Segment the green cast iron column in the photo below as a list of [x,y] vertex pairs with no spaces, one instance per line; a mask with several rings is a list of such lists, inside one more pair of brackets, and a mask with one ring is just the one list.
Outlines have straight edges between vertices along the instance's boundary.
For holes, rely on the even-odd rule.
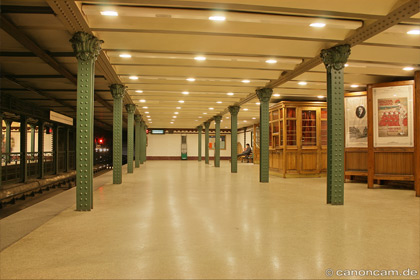
[[198,131],[198,161],[201,161],[202,159],[201,151],[202,147],[202,129],[203,127],[201,125],[197,127]]
[[239,106],[229,106],[228,108],[231,115],[231,173],[237,173],[237,118],[240,108]]
[[269,182],[269,103],[272,93],[272,89],[268,88],[256,89],[256,93],[260,101],[260,161],[260,182]]
[[20,117],[21,122],[20,125],[20,155],[21,153],[20,162],[20,167],[21,181],[25,183],[27,180],[27,117],[22,115]]
[[7,163],[10,163],[11,143],[11,125],[13,121],[9,120],[5,120],[6,126],[6,136],[5,134],[6,140],[6,148],[5,146],[6,159]]
[[94,70],[95,62],[101,50],[100,46],[103,42],[92,35],[84,32],[76,32],[70,41],[78,62],[77,83],[77,99],[76,142],[76,210],[81,211],[90,211],[93,207],[93,165],[94,141],[93,137],[94,99]]
[[328,125],[327,168],[327,202],[336,205],[344,205],[344,78],[343,69],[350,53],[350,45],[340,45],[327,49],[321,50],[321,56],[327,70],[327,103]]
[[147,132],[146,132],[148,128],[148,127],[145,123],[144,127],[144,131],[143,135],[144,139],[143,146],[143,154],[142,152],[143,158],[143,162],[146,162],[147,160]]
[[125,106],[128,114],[127,129],[127,173],[133,173],[133,163],[134,157],[133,153],[134,149],[134,113],[137,107],[133,104],[126,104]]
[[31,129],[31,159],[35,158],[34,157],[35,149],[35,125],[33,124],[30,125]]
[[215,133],[215,141],[214,158],[214,166],[216,167],[220,167],[220,122],[222,118],[222,116],[214,116],[215,124],[215,128],[216,132]]
[[135,115],[135,167],[138,168],[140,167],[140,148],[141,150],[140,139],[141,135],[140,134],[141,126],[140,128],[141,119],[141,115]]
[[59,139],[58,138],[59,132],[59,128],[57,124],[54,124],[53,127],[53,156],[54,170],[54,174],[58,174],[59,158],[59,154],[58,143]]
[[70,166],[70,128],[68,127],[66,127],[66,150],[65,167],[65,172],[69,172]]
[[44,123],[43,121],[39,121],[38,124],[38,162],[39,178],[43,179],[45,171],[44,168],[44,131]]
[[205,164],[209,164],[209,130],[210,122],[206,121],[208,122],[204,122],[205,130]]
[[146,143],[145,142],[145,123],[142,119],[140,122],[140,164],[143,164],[144,162],[144,158],[145,148],[144,148]]
[[112,84],[110,87],[112,96],[114,101],[113,114],[113,184],[122,184],[122,135],[123,125],[122,118],[123,98],[125,94],[125,86],[121,84]]

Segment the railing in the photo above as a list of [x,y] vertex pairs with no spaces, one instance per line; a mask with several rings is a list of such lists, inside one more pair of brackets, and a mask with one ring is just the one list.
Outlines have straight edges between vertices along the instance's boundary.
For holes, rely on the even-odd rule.
[[44,152],[44,160],[43,158],[44,164],[44,174],[47,175],[51,175],[55,173],[54,158],[54,152]]
[[27,178],[35,178],[39,177],[39,172],[38,157],[39,153],[37,152],[28,152],[27,155],[26,159],[27,165]]
[[3,152],[1,161],[2,173],[2,182],[4,182],[8,181],[8,183],[16,183],[21,181],[20,165],[21,153],[4,153]]

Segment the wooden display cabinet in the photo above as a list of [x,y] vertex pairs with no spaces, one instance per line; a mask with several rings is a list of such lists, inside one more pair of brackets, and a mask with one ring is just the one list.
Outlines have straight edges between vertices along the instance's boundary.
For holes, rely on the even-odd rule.
[[313,102],[281,101],[270,108],[269,127],[269,134],[270,160],[269,164],[270,170],[281,173],[285,178],[287,174],[318,174],[326,172],[327,164],[327,110],[325,102]]

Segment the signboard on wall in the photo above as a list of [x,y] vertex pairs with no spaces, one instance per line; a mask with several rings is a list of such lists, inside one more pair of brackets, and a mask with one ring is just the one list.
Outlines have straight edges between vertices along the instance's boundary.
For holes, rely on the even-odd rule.
[[59,113],[52,111],[50,111],[50,120],[57,122],[58,122],[72,126],[73,126],[73,118],[69,117]]
[[345,97],[345,111],[346,147],[368,147],[368,137],[367,102],[367,96],[357,96],[355,97]]
[[[226,150],[226,135],[221,135],[220,138],[220,149],[222,150]],[[215,148],[215,135],[210,135],[209,138],[209,148],[210,150],[214,150]]]
[[381,87],[373,88],[373,114],[374,144],[375,147],[414,147],[413,126],[413,85],[407,85],[405,86]]

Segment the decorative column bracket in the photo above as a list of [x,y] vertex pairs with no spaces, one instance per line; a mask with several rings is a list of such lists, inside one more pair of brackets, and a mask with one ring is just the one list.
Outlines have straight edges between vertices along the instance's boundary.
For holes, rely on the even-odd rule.
[[216,129],[215,136],[215,141],[214,158],[214,166],[216,167],[220,167],[220,122],[222,118],[223,117],[219,115],[213,117],[215,122],[215,131]]
[[103,41],[88,33],[82,32],[75,33],[70,41],[76,57],[78,61],[77,84],[77,94],[76,149],[76,209],[79,211],[90,211],[93,207],[93,152],[94,141],[93,137],[94,123],[94,78],[95,62],[101,50],[101,45]]
[[328,126],[327,151],[327,204],[340,205],[344,204],[344,112],[344,78],[343,69],[350,53],[350,44],[336,46],[329,49],[322,50],[320,55],[325,65],[327,72],[327,122]]
[[260,152],[260,182],[269,182],[269,103],[273,90],[270,88],[264,88],[260,89],[256,89],[256,93],[260,101]]
[[206,121],[208,122],[204,122],[205,130],[205,164],[209,164],[209,130],[210,122]]
[[134,113],[136,109],[136,105],[132,104],[126,104],[125,106],[128,114],[127,127],[127,173],[133,173],[133,166],[134,154],[133,156],[134,148]]
[[237,173],[237,118],[240,108],[239,106],[229,106],[228,108],[231,115],[231,173]]
[[123,130],[122,116],[123,98],[125,94],[126,87],[121,84],[112,84],[110,87],[112,96],[114,100],[113,121],[113,184],[122,184],[122,128]]
[[141,144],[140,146],[141,140],[141,134],[140,130],[141,130],[140,124],[142,119],[141,115],[135,115],[134,120],[135,118],[135,168],[139,168],[140,166],[140,154]]

